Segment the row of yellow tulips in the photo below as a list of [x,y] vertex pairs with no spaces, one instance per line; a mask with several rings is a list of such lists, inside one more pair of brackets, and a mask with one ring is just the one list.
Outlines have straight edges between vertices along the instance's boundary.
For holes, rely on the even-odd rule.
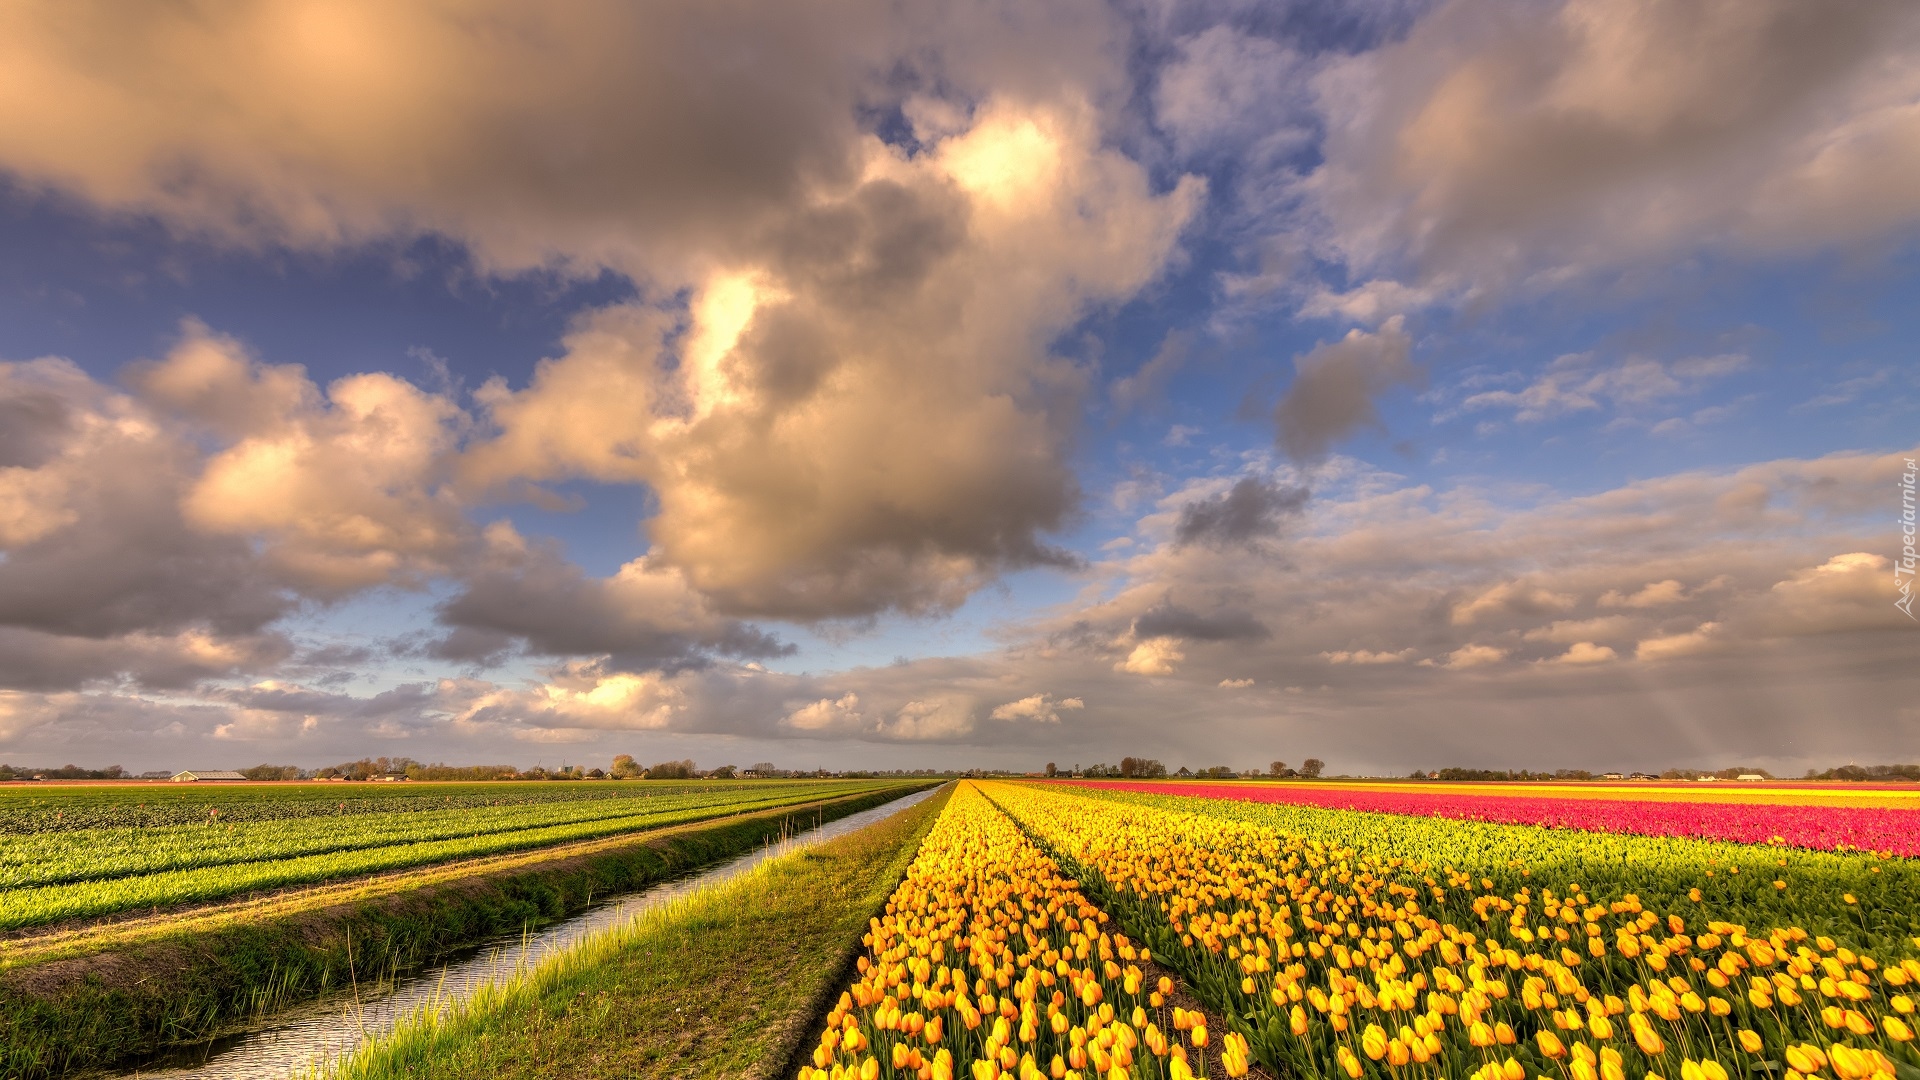
[[970,782],[962,782],[887,906],[864,937],[857,977],[832,1010],[801,1080],[871,1080],[912,1077],[918,1080],[1070,1078],[1074,1080],[1183,1080],[1210,1075],[1244,1076],[1252,1055],[1242,1035],[1209,1031],[1204,1014],[1170,1005],[1171,979],[1150,977],[1151,955],[1109,925],[1109,917]]

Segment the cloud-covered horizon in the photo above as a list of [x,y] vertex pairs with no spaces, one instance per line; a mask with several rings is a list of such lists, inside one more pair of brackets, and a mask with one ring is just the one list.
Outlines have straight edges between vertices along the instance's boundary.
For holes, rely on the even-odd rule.
[[[1261,14],[1232,4],[832,5],[803,17],[735,3],[437,6],[252,0],[213,18],[85,4],[21,7],[0,50],[0,186],[13,228],[75,238],[60,263],[6,262],[13,335],[0,334],[0,758],[164,766],[327,761],[377,752],[456,761],[633,754],[820,764],[1083,764],[1132,754],[1244,768],[1314,755],[1355,773],[1457,764],[1598,768],[1734,762],[1797,768],[1920,753],[1920,627],[1895,606],[1916,377],[1910,353],[1920,201],[1900,183],[1920,154],[1920,16],[1891,2],[1809,21],[1802,5],[1569,0],[1505,17],[1487,0]],[[430,330],[503,304],[556,330],[500,363],[439,356]],[[310,325],[356,326],[361,351],[328,351],[249,313],[228,266]],[[365,301],[398,280],[456,305],[407,331],[383,329]],[[444,247],[361,281],[343,267],[430,240]],[[620,283],[583,303],[565,283]]]

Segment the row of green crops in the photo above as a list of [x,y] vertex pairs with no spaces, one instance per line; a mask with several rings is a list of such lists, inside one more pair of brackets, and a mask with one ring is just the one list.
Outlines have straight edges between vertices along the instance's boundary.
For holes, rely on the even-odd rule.
[[[162,829],[71,831],[20,839],[37,849],[50,868],[14,863],[5,870],[20,877],[58,875],[62,865],[75,869],[57,883],[0,888],[0,929],[13,929],[156,906],[221,899],[250,892],[592,839],[843,795],[879,786],[870,781],[739,786],[649,799],[578,800],[560,806],[527,806],[401,815],[398,821],[366,816]],[[143,868],[138,872],[114,875],[115,852]],[[98,859],[90,842],[97,840],[110,855]],[[70,875],[84,871],[95,876],[78,880]],[[46,847],[47,839],[66,842]]]
[[623,821],[722,806],[732,808],[780,805],[796,793],[841,790],[808,783],[729,788],[718,791],[683,790],[643,799],[619,797],[540,804],[433,810],[389,814],[231,822],[214,817],[193,825],[89,829],[0,836],[0,890],[143,875],[151,873],[511,832],[564,824],[604,822],[615,832],[628,827]]
[[1909,863],[1753,847],[1463,823],[1330,810],[991,784],[985,790],[1029,832],[1080,871],[1096,901],[1227,1017],[1258,1059],[1278,1073],[1369,1080],[1657,1080],[1800,1079],[1920,1080],[1913,1028],[1920,942],[1901,935],[1917,899]]
[[389,783],[305,783],[232,785],[166,784],[0,786],[0,836],[97,828],[152,827],[204,823],[214,817],[225,823],[355,815],[370,815],[605,800],[612,798],[640,799],[771,782],[735,781],[457,782]]

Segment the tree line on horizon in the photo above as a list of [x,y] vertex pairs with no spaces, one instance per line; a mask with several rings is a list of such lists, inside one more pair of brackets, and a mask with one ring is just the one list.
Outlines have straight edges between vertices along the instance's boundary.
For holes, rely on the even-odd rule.
[[[472,765],[426,764],[407,757],[373,757],[312,769],[291,765],[261,764],[236,771],[255,781],[407,779],[417,781],[505,781],[530,780],[801,778],[805,777],[872,778],[889,776],[1008,775],[1007,770],[953,769],[870,770],[784,769],[762,761],[743,770],[730,764],[702,770],[689,758],[643,766],[630,754],[616,755],[608,769],[564,764],[551,769],[539,765],[523,770],[513,765]],[[1282,761],[1271,762],[1267,770],[1237,770],[1221,765],[1193,769],[1183,766],[1171,772],[1158,759],[1128,756],[1115,765],[1101,763],[1064,769],[1048,761],[1043,774],[1048,777],[1143,779],[1320,779],[1326,762],[1309,757],[1297,769]],[[1412,771],[1408,778],[1448,781],[1586,781],[1609,778],[1608,774],[1579,769],[1545,771],[1450,768]],[[69,764],[58,767],[29,767],[0,763],[0,781],[156,779],[170,774],[156,772],[135,775],[119,765],[96,769]],[[1920,782],[1920,764],[1849,764],[1823,770],[1807,769],[1800,780]],[[1742,775],[1759,775],[1771,780],[1781,778],[1759,766],[1737,766],[1716,770],[1677,768],[1633,775],[1664,780],[1735,779]]]
[[1064,775],[1076,778],[1117,778],[1140,779],[1183,778],[1207,779],[1262,778],[1291,779],[1295,778],[1314,779],[1320,778],[1326,764],[1318,758],[1309,758],[1296,770],[1283,761],[1272,762],[1265,774],[1257,770],[1237,771],[1223,764],[1195,770],[1185,766],[1170,774],[1166,766],[1155,758],[1123,757],[1117,766],[1099,763],[1084,767],[1077,764],[1064,773],[1053,761],[1046,764],[1043,774],[1049,778]]

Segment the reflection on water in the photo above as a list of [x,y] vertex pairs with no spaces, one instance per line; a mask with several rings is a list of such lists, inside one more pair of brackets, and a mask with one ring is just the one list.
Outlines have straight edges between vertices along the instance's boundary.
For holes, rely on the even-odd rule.
[[535,933],[488,943],[464,958],[396,982],[360,987],[355,994],[275,1013],[266,1027],[181,1049],[120,1076],[162,1080],[262,1080],[297,1075],[393,1028],[397,1022],[430,1005],[444,1008],[471,995],[479,986],[508,979],[520,969],[576,944],[592,933],[618,926],[646,909],[738,876],[770,858],[858,830],[931,797],[936,789],[928,789],[799,833],[787,841],[743,855],[700,872],[611,899]]

